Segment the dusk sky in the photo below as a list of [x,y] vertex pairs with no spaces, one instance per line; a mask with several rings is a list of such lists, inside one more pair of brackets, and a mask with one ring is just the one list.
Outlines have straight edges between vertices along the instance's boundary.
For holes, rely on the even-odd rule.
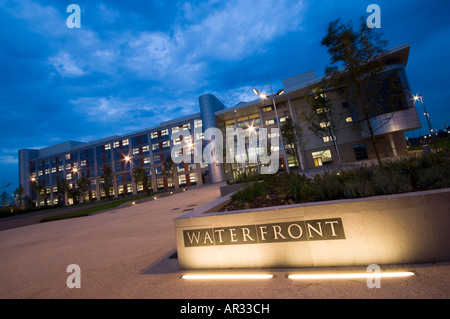
[[[406,69],[412,93],[422,94],[434,128],[442,129],[449,124],[450,78],[450,1],[418,0],[361,0],[239,1],[160,1],[116,0],[112,1],[58,0],[16,1],[0,0],[0,143],[0,186],[12,183],[6,190],[11,193],[18,187],[18,150],[46,147],[69,140],[86,142],[114,135],[119,135],[155,126],[163,121],[198,112],[198,96],[208,93],[215,94],[227,107],[256,98],[251,89],[266,87],[269,74],[275,91],[282,87],[282,79],[309,71],[315,71],[317,76],[322,76],[329,62],[327,51],[320,43],[325,34],[328,23],[340,17],[345,23],[351,20],[358,26],[360,17],[368,17],[367,6],[373,2],[381,7],[381,28],[377,29],[389,43],[386,49],[405,43],[410,43],[410,55]],[[66,8],[73,2],[81,7],[81,28],[68,29]],[[422,105],[418,103],[418,112],[422,122],[422,134],[428,131]],[[419,136],[418,130],[408,134]]]

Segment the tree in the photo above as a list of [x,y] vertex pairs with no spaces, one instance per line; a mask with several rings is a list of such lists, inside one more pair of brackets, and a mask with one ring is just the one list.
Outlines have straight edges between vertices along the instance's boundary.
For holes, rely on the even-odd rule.
[[84,198],[89,186],[89,181],[86,177],[82,171],[80,177],[76,183],[77,192],[79,197],[79,201],[80,203],[84,203]]
[[19,185],[19,186],[14,192],[15,195],[17,200],[18,206],[21,206],[23,201],[24,201],[25,190],[23,186],[21,185]]
[[45,186],[41,184],[37,183],[33,184],[33,187],[36,192],[37,198],[37,205],[39,209],[40,207],[41,200],[45,198],[46,194],[45,193]]
[[169,155],[163,164],[164,171],[163,169],[163,174],[167,177],[171,178],[173,185],[175,189],[179,189],[179,184],[177,170],[178,166],[177,163],[173,162],[171,155]]
[[[376,156],[379,165],[383,165],[376,144],[374,129],[370,120],[371,116],[369,106],[369,88],[383,69],[384,64],[380,56],[387,42],[381,39],[379,35],[372,29],[367,27],[366,21],[361,21],[360,32],[355,32],[351,23],[343,24],[339,19],[329,24],[327,35],[322,39],[321,44],[327,47],[331,58],[331,66],[326,68],[326,80],[329,88],[335,88],[341,96],[345,96],[348,100],[355,108],[360,110],[370,135]],[[343,69],[338,69],[339,65]]]
[[146,172],[145,169],[136,167],[136,168],[133,169],[132,174],[133,179],[136,184],[137,188],[140,185],[142,185],[144,193],[150,194],[150,182]]
[[294,157],[297,163],[300,165],[300,160],[299,155],[301,148],[301,142],[302,128],[290,118],[286,118],[285,122],[281,128],[281,133],[284,140],[284,145],[292,145],[292,148],[286,148],[286,152]]
[[64,178],[62,178],[60,182],[57,183],[57,187],[58,193],[62,195],[64,199],[64,206],[67,206],[68,204],[68,197],[69,185],[66,179]]
[[9,192],[3,191],[0,197],[0,205],[1,203],[2,207],[6,207],[9,206],[10,198],[9,194],[7,193]]
[[334,113],[329,99],[327,97],[326,93],[319,87],[314,88],[312,93],[308,95],[307,99],[311,107],[311,111],[307,116],[307,122],[310,123],[310,130],[317,136],[322,137],[330,137],[337,155],[339,168],[342,168],[342,164],[339,149],[337,144],[338,134],[337,124],[339,120]]
[[110,166],[104,166],[103,174],[101,175],[102,183],[102,188],[107,198],[110,199],[112,198],[112,192],[114,183],[114,179],[115,177]]

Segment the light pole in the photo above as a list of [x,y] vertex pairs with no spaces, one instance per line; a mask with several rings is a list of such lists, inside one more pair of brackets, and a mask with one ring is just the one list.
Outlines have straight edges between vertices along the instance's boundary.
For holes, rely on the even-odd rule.
[[284,93],[284,90],[280,90],[275,94],[273,94],[272,87],[270,80],[270,76],[269,79],[269,83],[271,91],[271,95],[269,96],[263,93],[260,93],[255,87],[253,90],[255,94],[259,96],[262,100],[268,99],[269,97],[273,100],[272,101],[274,107],[277,124],[280,136],[283,156],[285,166],[287,174],[288,173],[290,173],[289,167],[285,150],[284,143],[281,131],[276,104],[274,97]]
[[424,110],[424,114],[426,117],[429,130],[430,134],[430,138],[433,140],[433,144],[436,152],[437,152],[437,147],[435,141],[435,140],[433,137],[433,131],[429,113],[427,111],[424,103],[423,96],[418,94],[413,97],[414,101],[414,105],[416,101],[420,100]]

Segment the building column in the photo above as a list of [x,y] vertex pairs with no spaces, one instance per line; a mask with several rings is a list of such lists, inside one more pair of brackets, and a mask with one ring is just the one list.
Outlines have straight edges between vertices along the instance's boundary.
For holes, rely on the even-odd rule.
[[196,178],[197,186],[201,186],[203,183],[202,177],[201,164],[199,163],[194,164],[196,165]]
[[389,133],[388,135],[392,151],[394,157],[395,157],[399,156],[397,155],[397,151],[395,145],[394,139],[393,138],[392,133]]

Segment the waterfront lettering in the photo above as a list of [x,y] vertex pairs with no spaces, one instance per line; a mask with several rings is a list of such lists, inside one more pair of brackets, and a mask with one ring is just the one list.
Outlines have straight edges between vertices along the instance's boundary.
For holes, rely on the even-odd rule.
[[329,218],[331,219],[309,220],[305,220],[267,224],[251,225],[241,225],[226,227],[208,228],[187,230],[183,230],[184,242],[185,247],[192,247],[207,246],[255,244],[300,241],[332,240],[345,239],[345,234],[341,218]]

